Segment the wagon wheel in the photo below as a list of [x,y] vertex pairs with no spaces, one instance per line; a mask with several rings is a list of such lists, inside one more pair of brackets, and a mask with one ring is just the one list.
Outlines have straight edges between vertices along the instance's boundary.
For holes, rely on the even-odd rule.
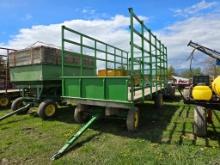
[[82,123],[88,120],[89,118],[89,113],[86,108],[87,106],[80,104],[78,104],[75,109],[74,114],[74,120],[78,123]]
[[[11,109],[14,111],[25,106],[25,102],[24,104],[25,98],[21,97],[20,97],[16,99],[12,102],[11,107]],[[30,109],[28,107],[27,109],[21,112],[16,113],[19,114],[23,114],[28,113],[26,112]]]
[[206,109],[203,107],[199,106],[195,106],[194,111],[194,134],[198,136],[206,136],[207,132],[207,128],[206,113]]
[[140,115],[138,108],[134,108],[136,109],[131,109],[128,111],[126,123],[128,131],[136,131],[138,128],[139,127]]
[[163,97],[162,93],[157,93],[159,94],[156,94],[154,102],[155,102],[155,106],[158,110],[159,109],[163,106]]
[[56,103],[52,100],[46,100],[42,102],[41,102],[38,109],[38,114],[41,118],[45,120],[46,119],[54,117],[56,113],[57,107]]
[[0,97],[0,107],[7,107],[10,103],[10,99],[8,97],[4,96],[2,97]]

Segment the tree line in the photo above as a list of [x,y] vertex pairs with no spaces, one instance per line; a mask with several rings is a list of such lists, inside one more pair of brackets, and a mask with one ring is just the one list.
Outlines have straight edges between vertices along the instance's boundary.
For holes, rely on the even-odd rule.
[[212,77],[218,77],[216,76],[220,75],[220,66],[216,65],[216,61],[212,59],[207,59],[205,63],[200,65],[202,66],[202,70],[201,67],[191,68],[191,71],[188,67],[188,69],[184,69],[183,71],[177,72],[177,71],[171,64],[168,68],[168,78],[171,79],[173,75],[174,76],[178,76],[186,78],[192,78],[192,76],[197,75],[208,75]]

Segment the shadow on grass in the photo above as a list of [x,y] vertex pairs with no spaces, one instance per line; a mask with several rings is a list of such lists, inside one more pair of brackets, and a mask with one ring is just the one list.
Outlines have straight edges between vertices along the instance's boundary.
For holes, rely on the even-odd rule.
[[140,138],[154,142],[160,143],[163,135],[163,132],[167,127],[171,121],[174,114],[178,109],[180,107],[177,105],[166,105],[161,109],[159,110],[155,109],[154,104],[148,103],[146,104],[142,104],[138,106],[140,110],[141,122],[139,130],[136,132],[128,132],[126,128],[126,119],[117,118],[115,119],[108,118],[101,120],[97,121],[97,124],[93,125],[92,128],[100,131],[109,133],[114,134],[120,136],[124,136],[132,138]]
[[[192,116],[193,111],[190,106],[186,105],[170,104],[166,104],[163,108],[159,110],[155,109],[154,104],[150,103],[140,104],[139,107],[141,114],[141,120],[140,129],[136,132],[128,132],[126,128],[126,119],[117,117],[113,118],[104,118],[97,121],[90,128],[98,131],[99,132],[108,133],[123,137],[138,138],[144,139],[150,141],[154,143],[163,143],[170,144],[174,142],[176,144],[181,145],[185,143],[185,137],[189,135],[192,136],[186,141],[193,145],[199,145],[197,141],[199,139],[193,135],[193,122],[191,117],[190,119],[190,113]],[[74,107],[69,107],[67,108],[60,108],[57,112],[56,118],[54,118],[47,121],[51,121],[55,120],[68,123],[74,123]],[[204,146],[211,147],[209,141],[210,140],[218,141],[218,147],[220,147],[220,133],[214,124],[212,124],[212,129],[208,131],[208,137],[203,138],[205,142]],[[94,137],[92,136],[85,140],[78,143],[71,148],[70,151],[82,146],[85,143],[91,140]],[[164,131],[167,133],[165,141],[163,136]],[[214,113],[214,114],[219,121],[220,122],[218,115]],[[192,128],[187,128],[187,126],[192,125]],[[169,129],[167,131],[168,125]]]
[[178,102],[182,100],[182,97],[180,96],[177,96],[173,97],[164,97],[164,100],[167,102]]

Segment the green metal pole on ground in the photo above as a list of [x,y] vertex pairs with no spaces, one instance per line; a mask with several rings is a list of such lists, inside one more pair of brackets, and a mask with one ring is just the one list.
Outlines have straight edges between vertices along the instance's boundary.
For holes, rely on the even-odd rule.
[[31,104],[27,104],[27,105],[21,108],[20,108],[17,110],[9,113],[0,118],[0,121],[2,121],[2,120],[7,118],[13,115],[19,113],[17,112],[21,112],[25,110],[30,107]]
[[88,126],[91,126],[94,122],[95,121],[99,118],[100,114],[99,113],[93,116],[92,117],[78,132],[71,137],[70,138],[58,152],[54,154],[51,158],[51,160],[55,160],[61,157],[67,150],[71,148],[76,140],[90,127]]

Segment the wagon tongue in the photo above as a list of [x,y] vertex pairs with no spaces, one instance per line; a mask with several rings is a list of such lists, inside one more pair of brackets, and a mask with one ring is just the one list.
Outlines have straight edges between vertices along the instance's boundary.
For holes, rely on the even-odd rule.
[[31,105],[32,104],[29,104],[25,105],[25,106],[18,109],[5,115],[2,117],[0,117],[0,121],[7,118],[20,112],[24,111],[30,107]]
[[56,153],[49,159],[54,160],[55,160],[59,158],[73,146],[75,141],[91,126],[100,116],[102,114],[98,113],[93,116],[92,117],[82,128],[81,127],[79,131],[78,129],[78,132],[69,138],[69,139],[60,150]]

